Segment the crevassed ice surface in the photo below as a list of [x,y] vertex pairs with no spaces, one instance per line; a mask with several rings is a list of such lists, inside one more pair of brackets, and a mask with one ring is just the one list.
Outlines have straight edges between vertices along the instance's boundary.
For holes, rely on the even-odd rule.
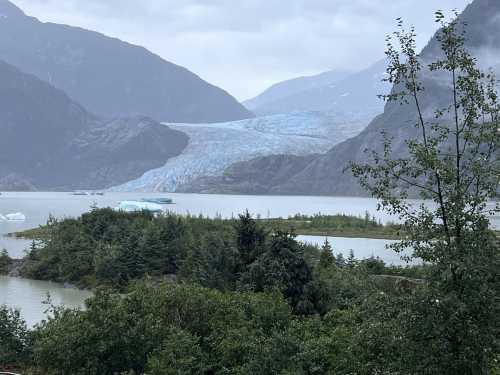
[[171,128],[184,132],[189,136],[190,140],[188,145],[181,155],[168,160],[164,166],[147,172],[137,179],[111,189],[113,191],[166,192],[175,192],[179,186],[186,184],[199,177],[206,176],[220,176],[226,168],[237,162],[250,160],[257,157],[279,154],[304,155],[327,152],[332,146],[358,134],[367,124],[362,122],[336,122],[334,114],[319,112],[297,112],[295,113],[274,115],[232,122],[209,124],[165,124]]

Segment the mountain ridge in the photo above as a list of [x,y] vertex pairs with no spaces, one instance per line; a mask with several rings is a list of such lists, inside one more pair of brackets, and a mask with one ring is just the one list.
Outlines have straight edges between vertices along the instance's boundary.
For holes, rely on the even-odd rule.
[[[288,165],[288,170],[296,170],[297,173],[287,175],[281,180],[270,180],[266,185],[260,185],[261,194],[288,194],[354,196],[366,196],[366,193],[347,169],[349,161],[365,163],[369,160],[365,150],[383,151],[382,130],[394,138],[393,149],[395,157],[406,155],[407,149],[405,139],[419,136],[415,127],[416,113],[414,106],[408,104],[388,103],[384,106],[384,112],[374,118],[368,126],[358,135],[334,146],[331,150],[306,161],[307,166],[299,168]],[[500,49],[500,23],[498,19],[500,12],[500,2],[491,0],[474,0],[459,17],[467,23],[466,46],[473,52],[491,48]],[[427,117],[433,117],[434,108],[449,104],[450,93],[446,81],[436,80],[434,76],[424,70],[422,78],[427,93],[422,99],[422,108]],[[237,193],[237,186],[247,186],[251,184],[251,174],[247,175],[235,173],[234,169],[228,168],[224,174],[224,179],[204,181],[203,186],[189,185],[184,190],[188,192],[217,192],[227,190]],[[436,34],[421,52],[420,56],[425,61],[433,60],[439,53]],[[252,171],[256,166],[266,165],[261,157],[239,164],[239,169]],[[296,163],[301,163],[306,159],[301,159]],[[267,160],[268,165],[274,165]],[[263,169],[262,174],[268,173]]]
[[249,110],[254,111],[262,106],[277,100],[283,99],[297,93],[302,92],[315,87],[328,85],[343,79],[353,72],[332,70],[330,71],[326,71],[315,75],[298,77],[279,82],[274,84],[255,97],[245,101],[243,103]]
[[7,13],[6,17],[0,18],[0,56],[5,61],[25,72],[30,73],[64,91],[72,98],[94,113],[110,117],[129,115],[146,115],[159,121],[182,122],[212,122],[238,120],[254,116],[225,91],[203,80],[197,75],[185,68],[167,61],[145,48],[94,31],[72,26],[40,21],[34,17],[28,16],[19,8],[7,0],[0,0],[0,14]]
[[0,60],[0,144],[0,184],[6,189],[23,186],[30,190],[37,189],[57,190],[88,189],[100,189],[138,177],[146,171],[160,165],[167,159],[180,153],[187,146],[188,138],[185,134],[171,129],[145,116],[138,116],[125,118],[103,119],[89,112],[85,108],[68,97],[64,92],[33,76],[22,72],[15,67]]
[[[335,74],[326,80],[321,82],[321,75],[286,81],[275,85],[251,101],[250,109],[256,114],[261,116],[299,111],[314,111],[335,112],[338,118],[344,121],[369,121],[376,115],[382,112],[384,106],[382,101],[376,95],[389,93],[390,85],[382,81],[387,65],[386,59],[382,59],[360,71],[347,74],[338,74],[334,71],[322,74]],[[281,85],[285,86],[297,81],[302,83],[293,90],[289,90],[289,94],[272,97],[272,88]],[[312,79],[313,83],[308,86],[306,79]],[[364,103],[363,107],[358,106],[359,101]],[[244,103],[248,106],[248,101]]]

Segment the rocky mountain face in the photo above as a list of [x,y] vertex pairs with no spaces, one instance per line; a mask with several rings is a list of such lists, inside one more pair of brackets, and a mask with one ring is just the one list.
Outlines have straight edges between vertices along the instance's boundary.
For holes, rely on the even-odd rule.
[[188,185],[179,187],[180,192],[190,192],[195,191],[199,193],[236,194],[247,194],[251,195],[268,194],[274,194],[273,187],[278,186],[287,181],[295,175],[299,173],[311,163],[317,156],[313,154],[305,156],[287,155],[273,155],[261,157],[244,162],[236,163],[229,167],[222,176],[205,176],[194,180]]
[[[361,195],[365,194],[353,177],[345,169],[350,161],[365,162],[369,160],[365,150],[375,150],[381,152],[383,147],[381,134],[382,130],[394,138],[393,147],[395,157],[404,155],[407,151],[405,139],[418,136],[416,127],[416,112],[413,105],[401,105],[397,103],[388,103],[385,107],[383,114],[376,117],[365,130],[358,135],[335,146],[328,152],[310,159],[300,158],[289,159],[294,166],[287,164],[284,171],[294,171],[290,175],[275,168],[284,157],[276,156],[276,160],[258,158],[248,162],[239,164],[227,170],[225,180],[207,181],[199,188],[193,185],[187,190],[194,191],[200,190],[214,192],[223,191],[246,192],[246,186],[252,185],[254,174],[235,173],[236,166],[240,171],[247,170],[251,171],[258,165],[261,169],[261,174],[266,175],[270,170],[285,178],[260,180],[259,190],[263,193],[270,194],[353,195]],[[461,19],[467,23],[466,45],[478,58],[481,65],[498,68],[500,44],[500,0],[476,0],[461,14]],[[428,118],[432,118],[434,110],[450,103],[451,96],[449,81],[425,71],[421,77],[426,89],[422,104],[424,115]],[[436,38],[433,38],[420,54],[423,61],[430,61],[441,52]],[[362,107],[365,103],[361,101],[357,104]],[[268,171],[266,165],[270,166]]]
[[24,192],[29,191],[36,191],[36,187],[29,181],[24,177],[15,173],[13,173],[0,178],[0,191],[14,191],[18,192],[20,191]]
[[237,120],[253,117],[251,113],[226,92],[206,82],[186,69],[166,61],[145,49],[98,33],[75,27],[50,23],[43,23],[34,18],[27,16],[18,8],[7,0],[0,0],[0,58],[27,73],[34,75],[67,93],[73,99],[92,112],[107,117],[137,115],[145,115],[161,121],[200,123]]
[[[260,96],[245,103],[245,105],[258,115],[265,115],[298,111],[323,111],[334,113],[338,120],[349,121],[369,121],[376,115],[382,112],[384,104],[377,95],[389,93],[390,86],[382,81],[386,68],[386,61],[382,60],[363,70],[353,74],[331,72],[312,77],[301,78],[275,85]],[[362,107],[358,103],[363,103]]]
[[246,108],[255,112],[261,112],[260,108],[265,109],[267,105],[271,106],[273,102],[279,101],[292,96],[301,92],[307,91],[318,87],[322,87],[330,85],[347,78],[352,72],[332,70],[317,75],[311,76],[300,77],[284,81],[273,85],[255,98],[243,102]]
[[0,184],[7,190],[13,190],[24,186],[23,190],[43,189],[50,190],[103,188],[136,178],[146,171],[161,165],[169,158],[179,154],[187,145],[188,137],[183,133],[171,129],[149,118],[139,116],[109,120],[104,120],[92,114],[71,99],[63,92],[29,74],[24,73],[4,62],[0,62]]

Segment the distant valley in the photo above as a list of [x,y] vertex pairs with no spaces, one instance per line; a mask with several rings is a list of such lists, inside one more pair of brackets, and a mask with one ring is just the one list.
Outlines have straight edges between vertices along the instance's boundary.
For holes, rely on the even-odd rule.
[[[250,193],[257,187],[260,194],[288,194],[353,196],[366,194],[346,168],[351,160],[363,163],[369,160],[366,150],[383,151],[382,133],[383,129],[393,140],[394,157],[404,156],[407,151],[406,138],[418,137],[415,126],[416,120],[416,108],[410,104],[389,103],[379,115],[358,135],[336,145],[326,153],[312,157],[290,157],[286,158],[281,155],[261,157],[229,167],[220,178],[208,178],[203,180],[203,184],[192,184],[187,191],[194,192],[215,192]],[[496,16],[500,11],[500,1],[476,0],[466,8],[460,17],[467,25],[466,45],[478,58],[485,69],[492,67],[498,76],[500,69],[494,53],[486,53],[486,51],[497,51],[500,44],[500,24]],[[421,78],[426,88],[426,93],[423,97],[423,112],[427,119],[433,119],[435,109],[448,104],[450,92],[449,79],[445,77],[437,77],[425,69]],[[435,58],[439,50],[438,43],[435,36],[423,50],[420,56],[424,63]],[[279,178],[255,178],[256,169],[263,176],[279,176]],[[367,102],[359,100],[358,106],[363,108]]]
[[383,112],[384,103],[377,95],[389,92],[389,86],[383,81],[386,61],[379,61],[365,70],[358,72],[327,72],[311,77],[302,77],[276,84],[255,98],[243,103],[259,116],[255,119],[213,124],[168,124],[171,128],[189,134],[190,145],[178,156],[169,160],[160,168],[149,171],[139,178],[111,189],[117,191],[149,191],[256,194],[275,193],[269,186],[284,180],[306,167],[306,161],[311,162],[320,154],[328,152],[333,146],[359,134],[374,116]]
[[178,156],[170,159],[162,167],[149,171],[139,178],[111,189],[115,191],[156,191],[177,192],[201,189],[200,178],[222,176],[225,169],[236,163],[250,160],[256,157],[279,154],[304,155],[326,152],[334,145],[359,133],[365,126],[363,122],[337,123],[335,116],[320,112],[295,112],[290,114],[268,116],[234,122],[213,124],[168,124],[169,128],[188,134],[190,141],[186,149]]
[[[360,71],[331,71],[308,77],[301,77],[276,84],[242,105],[226,92],[204,81],[194,74],[144,49],[98,33],[68,26],[41,22],[25,14],[7,0],[0,0],[0,57],[7,62],[0,64],[0,125],[2,154],[0,158],[0,190],[41,190],[110,189],[116,191],[148,191],[261,194],[358,195],[365,194],[345,169],[349,161],[367,162],[365,150],[371,147],[380,150],[382,129],[394,137],[395,156],[405,153],[404,139],[414,135],[415,110],[411,105],[385,104],[377,95],[390,93],[391,88],[384,80],[387,61],[381,60]],[[468,23],[468,46],[483,59],[485,51],[500,46],[500,27],[494,18],[483,16],[500,11],[500,3],[484,0],[476,0],[460,16]],[[423,80],[427,87],[427,100],[423,103],[426,116],[431,116],[437,105],[446,99],[447,81],[424,70]],[[427,61],[436,54],[436,41],[434,37],[421,54],[422,62]],[[499,66],[490,56],[483,63]]]
[[[257,117],[223,90],[209,84],[184,68],[168,62],[143,48],[91,31],[69,26],[41,22],[27,15],[7,0],[0,0],[0,56],[5,62],[0,64],[0,95],[2,111],[0,121],[2,155],[0,159],[0,190],[48,190],[109,189],[123,191],[198,191],[212,178],[223,177],[225,170],[257,158],[283,154],[292,157],[309,157],[327,152],[335,145],[358,134],[367,124],[372,114],[381,111],[381,102],[376,98],[361,111],[347,104],[360,99],[359,95],[372,96],[362,86],[377,91],[384,64],[378,63],[363,72],[328,72],[312,77],[304,77],[278,84],[255,99]],[[267,111],[261,110],[288,98],[295,104]],[[321,92],[331,92],[326,98]]]

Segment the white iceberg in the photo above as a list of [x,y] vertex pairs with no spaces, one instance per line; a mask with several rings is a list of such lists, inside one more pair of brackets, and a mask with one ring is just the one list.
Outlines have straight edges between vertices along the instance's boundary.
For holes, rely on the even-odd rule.
[[4,216],[0,217],[8,221],[24,221],[26,220],[26,216],[22,213],[11,213],[13,214],[8,214]]
[[116,208],[118,211],[131,212],[150,211],[148,212],[158,213],[163,212],[163,208],[161,205],[154,203],[138,201],[124,201],[119,203],[118,207]]

